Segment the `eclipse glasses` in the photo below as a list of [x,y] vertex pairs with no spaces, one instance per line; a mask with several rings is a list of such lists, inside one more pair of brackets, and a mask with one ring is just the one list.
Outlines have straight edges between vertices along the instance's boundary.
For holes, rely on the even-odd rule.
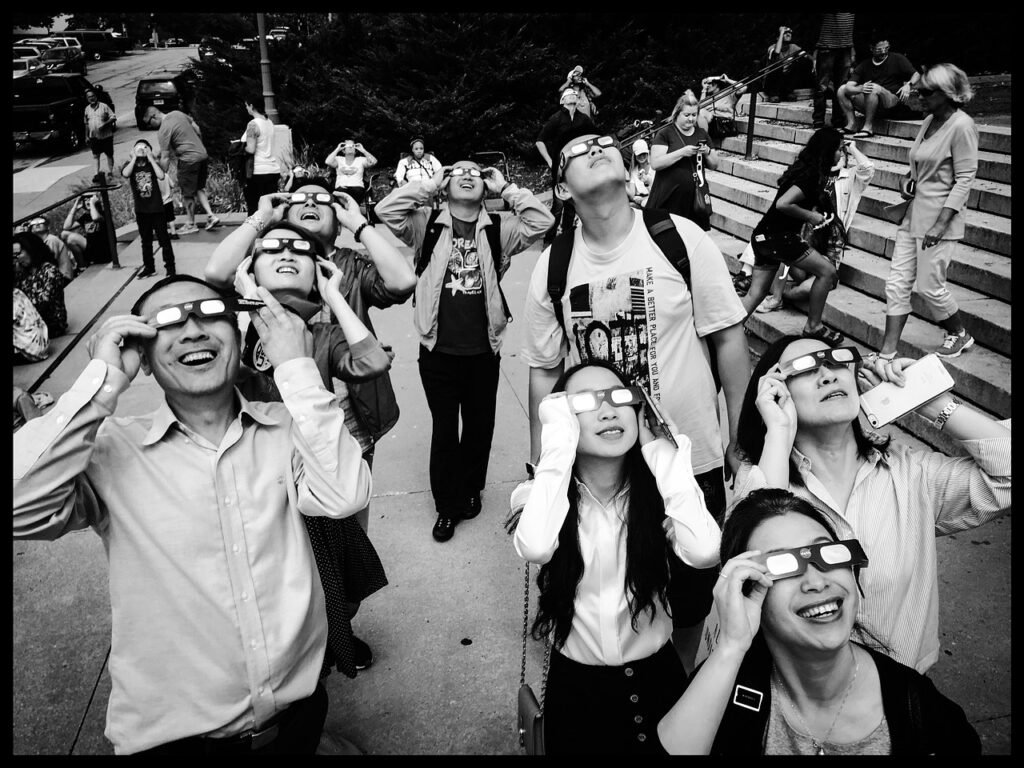
[[257,240],[255,246],[258,253],[277,253],[282,251],[286,248],[292,252],[307,255],[314,255],[315,251],[313,243],[309,240],[301,238],[282,238],[272,237]]
[[607,389],[580,392],[568,395],[568,402],[574,413],[588,412],[597,410],[604,401],[615,407],[643,404],[644,400],[641,392],[637,386],[621,386]]
[[567,149],[563,149],[560,158],[558,174],[558,179],[561,180],[564,176],[565,170],[570,160],[588,152],[595,144],[602,148],[619,147],[618,140],[609,135],[589,139],[570,145]]
[[847,346],[848,347],[829,348],[797,357],[780,366],[782,375],[787,379],[810,372],[824,366],[831,368],[837,368],[861,361],[860,353],[855,347]]
[[801,575],[806,572],[808,564],[813,564],[821,571],[852,567],[867,567],[868,558],[857,539],[848,539],[836,542],[831,541],[754,556],[753,560],[760,562],[767,567],[769,576],[774,580],[784,579]]
[[185,323],[190,315],[199,318],[226,316],[242,311],[251,311],[264,307],[263,301],[235,297],[226,299],[214,298],[190,301],[160,309],[152,317],[150,323],[156,329]]

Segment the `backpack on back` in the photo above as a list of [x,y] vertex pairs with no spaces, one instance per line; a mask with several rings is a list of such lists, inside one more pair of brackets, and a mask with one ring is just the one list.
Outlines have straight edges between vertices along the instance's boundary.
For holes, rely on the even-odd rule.
[[[649,234],[661,251],[682,276],[692,297],[691,272],[687,249],[669,213],[659,209],[643,209],[642,214]],[[575,229],[567,229],[553,239],[549,257],[547,288],[557,321],[564,334],[569,338],[565,324],[562,303],[566,288],[568,268],[571,259]],[[707,344],[709,356],[708,361],[717,391],[721,391],[721,383],[718,371],[716,350],[713,344]]]

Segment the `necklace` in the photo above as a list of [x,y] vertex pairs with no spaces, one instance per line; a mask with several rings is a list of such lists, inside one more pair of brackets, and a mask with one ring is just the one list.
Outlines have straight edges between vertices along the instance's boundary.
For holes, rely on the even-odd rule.
[[811,735],[811,731],[796,705],[789,695],[784,684],[779,677],[777,671],[773,665],[772,683],[779,691],[786,707],[795,714],[811,743],[816,755],[825,755],[824,746],[832,732],[844,708],[850,693],[856,680],[859,669],[859,664],[854,653],[855,666],[853,675],[834,718],[827,732],[820,741]]

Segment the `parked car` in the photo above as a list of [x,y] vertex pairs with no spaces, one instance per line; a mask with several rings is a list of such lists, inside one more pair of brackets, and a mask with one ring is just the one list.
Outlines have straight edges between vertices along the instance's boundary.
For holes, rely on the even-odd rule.
[[76,48],[80,50],[82,49],[81,42],[75,38],[71,37],[47,37],[45,38],[41,38],[41,40],[54,43],[55,48],[61,46]]
[[42,49],[52,47],[53,43],[47,38],[23,38],[12,43],[16,46],[23,45],[40,47]]
[[174,71],[167,70],[150,73],[138,81],[136,93],[135,112],[136,123],[139,130],[149,130],[149,126],[143,123],[142,116],[148,106],[155,106],[165,113],[175,110],[190,112],[194,98],[197,80],[190,70]]
[[84,109],[87,103],[85,92],[93,86],[85,77],[79,74],[60,73],[18,78],[12,81],[12,129],[14,143],[53,141],[62,142],[70,151],[75,151],[81,147],[85,139]]
[[111,32],[117,51],[120,55],[124,55],[130,52],[134,47],[134,42],[124,34],[116,32]]
[[204,37],[200,42],[198,48],[198,54],[201,59],[216,55],[217,50],[226,47],[224,41],[216,37]]
[[166,39],[166,45],[169,47],[176,47],[185,46],[188,44],[184,38],[176,37],[171,37]]
[[64,36],[72,37],[78,40],[81,44],[83,51],[88,58],[98,61],[102,59],[115,57],[121,53],[121,47],[110,31],[90,29],[65,31]]
[[39,57],[33,57],[29,58],[18,58],[13,60],[13,78],[29,76],[36,76],[46,74],[47,69],[40,61]]
[[47,47],[34,45],[15,45],[12,49],[13,54],[12,58],[41,58],[43,52],[48,49]]
[[42,53],[41,62],[51,72],[57,73],[62,72],[76,72],[84,75],[87,71],[87,63],[85,55],[80,48],[62,47],[56,47]]

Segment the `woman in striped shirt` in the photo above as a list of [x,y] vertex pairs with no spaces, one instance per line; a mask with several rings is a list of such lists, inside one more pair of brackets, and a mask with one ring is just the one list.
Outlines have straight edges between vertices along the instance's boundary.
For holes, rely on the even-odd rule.
[[[744,462],[736,476],[737,498],[758,487],[786,488],[824,509],[841,539],[858,538],[872,560],[861,581],[866,597],[860,613],[865,624],[888,640],[894,659],[923,672],[936,663],[939,651],[936,537],[977,527],[1009,511],[1011,501],[1010,422],[999,422],[944,393],[916,410],[959,441],[969,455],[953,457],[900,444],[864,431],[859,421],[858,374],[869,388],[874,382],[863,366],[859,375],[850,354],[829,355],[833,348],[821,341],[785,335],[768,348],[754,370],[739,418],[738,443]],[[903,385],[903,369],[915,362],[901,357],[878,369],[886,380]]]

